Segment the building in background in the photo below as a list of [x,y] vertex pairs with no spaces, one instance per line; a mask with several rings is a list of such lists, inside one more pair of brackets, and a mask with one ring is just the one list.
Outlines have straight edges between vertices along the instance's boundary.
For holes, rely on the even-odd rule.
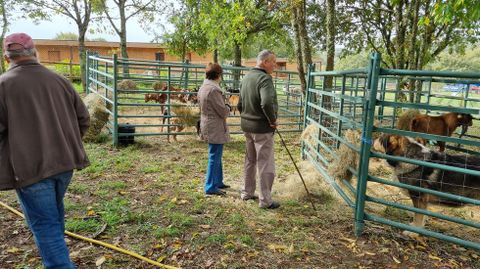
[[[45,64],[49,64],[62,63],[68,65],[79,65],[78,40],[60,40],[34,39],[40,61]],[[166,46],[156,43],[127,42],[127,51],[130,59],[135,59],[171,62],[181,62],[180,57],[168,53]],[[85,41],[86,49],[92,52],[96,52],[102,56],[111,56],[116,53],[120,56],[120,48],[118,42],[95,41]],[[194,52],[189,52],[186,56],[190,63],[195,64],[207,64],[213,61],[213,56],[211,52],[204,55],[199,55]],[[277,58],[277,70],[297,71],[297,65],[295,61],[290,61],[286,58]],[[256,65],[256,58],[252,58],[242,60],[242,65],[248,67],[252,67]],[[321,60],[315,60],[316,66],[316,70],[321,70],[322,63]]]
[[[74,40],[59,40],[35,39],[34,42],[37,49],[39,58],[42,63],[57,63],[62,62],[75,64],[79,64],[78,41]],[[155,43],[127,42],[127,51],[129,58],[133,59],[152,60],[172,62],[178,62],[182,60],[178,57],[168,53],[166,47],[161,44]],[[110,56],[116,53],[120,55],[120,48],[118,42],[90,41],[86,41],[85,44],[87,50],[98,53],[99,55],[106,56]],[[211,53],[202,56],[190,51],[186,57],[191,63],[202,64],[206,64],[212,61],[213,57]]]

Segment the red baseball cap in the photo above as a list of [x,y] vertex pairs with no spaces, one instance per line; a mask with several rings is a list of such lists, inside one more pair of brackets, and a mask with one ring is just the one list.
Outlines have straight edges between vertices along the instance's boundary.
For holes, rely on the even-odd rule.
[[18,48],[16,49],[10,49],[11,44],[12,45],[17,44],[21,46],[25,49],[31,49],[35,47],[32,38],[28,35],[24,33],[14,33],[5,37],[3,46],[5,51],[10,50],[18,50]]

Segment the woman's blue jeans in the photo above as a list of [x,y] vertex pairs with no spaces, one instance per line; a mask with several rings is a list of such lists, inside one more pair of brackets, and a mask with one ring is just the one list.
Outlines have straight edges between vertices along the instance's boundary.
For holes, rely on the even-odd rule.
[[205,192],[210,193],[219,191],[219,187],[223,187],[223,171],[222,162],[223,148],[223,144],[209,144],[208,162],[207,169],[205,184]]
[[34,236],[35,242],[39,251],[46,269],[71,269],[75,267],[70,259],[68,249],[64,237],[65,226],[64,221],[64,204],[63,200],[74,171],[69,171],[42,180],[36,183],[23,188],[17,189],[17,194],[28,224]]

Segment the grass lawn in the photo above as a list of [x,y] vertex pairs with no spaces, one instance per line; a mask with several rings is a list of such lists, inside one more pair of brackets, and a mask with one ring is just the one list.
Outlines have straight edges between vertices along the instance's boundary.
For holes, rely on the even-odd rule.
[[[278,210],[270,211],[259,209],[255,201],[244,202],[239,198],[244,154],[243,136],[234,136],[232,142],[226,145],[224,155],[225,182],[231,185],[227,197],[206,197],[203,192],[203,181],[207,157],[207,145],[190,136],[180,137],[178,143],[167,143],[165,138],[144,138],[132,147],[113,149],[109,144],[85,144],[92,165],[75,174],[65,200],[67,219],[66,226],[68,230],[114,244],[167,264],[184,268],[480,268],[479,253],[426,237],[418,241],[403,236],[399,230],[383,226],[367,224],[364,236],[356,239],[352,233],[353,221],[352,210],[331,195],[329,189],[313,188],[318,211],[314,212],[305,198],[293,199],[292,193],[304,192],[300,180],[286,188],[288,181],[296,178],[294,168],[280,142],[276,141],[277,178],[274,187],[274,197],[283,205]],[[22,220],[2,209],[0,216],[0,260],[1,268],[41,268],[39,256],[32,239]],[[74,239],[67,238],[72,258],[79,268],[96,268],[95,262],[105,258],[101,268],[156,268],[134,258]],[[286,141],[299,162],[299,149],[298,134],[285,134]],[[0,192],[0,200],[18,208],[14,192]]]

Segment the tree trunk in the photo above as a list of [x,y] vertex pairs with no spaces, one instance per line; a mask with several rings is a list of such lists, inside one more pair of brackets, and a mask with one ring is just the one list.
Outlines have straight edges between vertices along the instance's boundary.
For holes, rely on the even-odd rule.
[[86,59],[85,50],[86,52],[85,45],[85,36],[87,28],[86,27],[78,26],[79,34],[78,38],[79,48],[80,71],[81,81],[84,92],[86,92],[86,87],[88,87],[89,86],[85,84],[86,82]]
[[304,66],[302,49],[300,33],[297,17],[297,12],[295,6],[292,11],[291,22],[292,27],[294,31],[294,41],[297,63],[297,67],[299,78],[300,80],[302,93],[305,95],[306,89],[306,83]]
[[[326,71],[330,71],[334,70],[335,44],[335,0],[327,0],[327,11],[326,18],[327,38],[326,42],[327,52],[327,56]],[[332,110],[332,98],[329,96],[324,96],[321,106],[328,110]],[[325,76],[324,87],[325,90],[329,89],[332,90],[333,82],[333,76]],[[325,115],[323,119],[322,125],[329,127],[333,124],[333,120],[331,116]]]
[[401,0],[397,2],[396,11],[396,30],[397,34],[396,39],[396,59],[394,63],[394,68],[403,69],[406,67],[404,65],[405,61],[405,42],[406,24],[404,21],[404,15],[403,17],[404,7],[404,2],[405,1]]
[[2,20],[2,30],[0,38],[0,56],[2,57],[0,60],[0,74],[5,72],[6,70],[5,62],[3,58],[3,43],[6,33],[8,29],[8,23],[7,14],[5,8],[5,1],[1,1],[1,7],[0,5],[1,10]]
[[214,63],[218,63],[218,49],[214,49],[213,56],[213,61]]
[[[241,65],[242,54],[240,44],[236,43],[235,42],[234,49],[234,66],[236,66],[240,67]],[[240,70],[235,70],[234,73],[234,87],[235,89],[239,88],[240,76]]]
[[[431,58],[430,49],[434,32],[433,21],[430,21],[428,25],[425,25],[425,28],[420,49],[419,56],[419,60],[416,66],[417,70],[422,70],[425,65],[429,62]],[[410,102],[419,102],[421,98],[422,83],[419,80],[414,86],[410,87],[411,92],[409,98]],[[430,1],[425,1],[425,17],[430,17]]]
[[[120,31],[119,35],[120,39],[120,47],[122,58],[127,59],[128,59],[127,44],[127,36],[126,23],[125,8],[125,4],[126,0],[124,0],[119,2],[120,23]],[[125,77],[128,77],[129,73],[129,67],[128,63],[124,63],[126,64],[123,64],[123,73]]]
[[301,43],[302,47],[303,55],[304,70],[308,70],[308,66],[312,64],[313,63],[312,59],[310,42],[307,30],[306,21],[306,5],[305,1],[301,1],[303,2],[297,9],[297,15],[299,31]]
[[181,55],[182,63],[185,63],[186,62],[187,48],[187,44],[185,40],[182,45]]
[[413,70],[417,69],[417,63],[415,55],[415,52],[417,52],[417,45],[416,43],[418,31],[418,20],[420,5],[420,0],[413,0],[413,1],[410,6],[410,8],[411,8],[409,13],[411,17],[410,18],[409,22],[411,26],[411,31],[409,43],[409,51],[407,68],[411,70]]
[[[335,0],[327,0],[327,14],[326,18],[327,30],[327,39],[326,43],[327,49],[327,56],[326,71],[330,71],[334,70],[335,45]],[[331,88],[333,79],[331,76],[326,78],[325,85],[327,88]]]

